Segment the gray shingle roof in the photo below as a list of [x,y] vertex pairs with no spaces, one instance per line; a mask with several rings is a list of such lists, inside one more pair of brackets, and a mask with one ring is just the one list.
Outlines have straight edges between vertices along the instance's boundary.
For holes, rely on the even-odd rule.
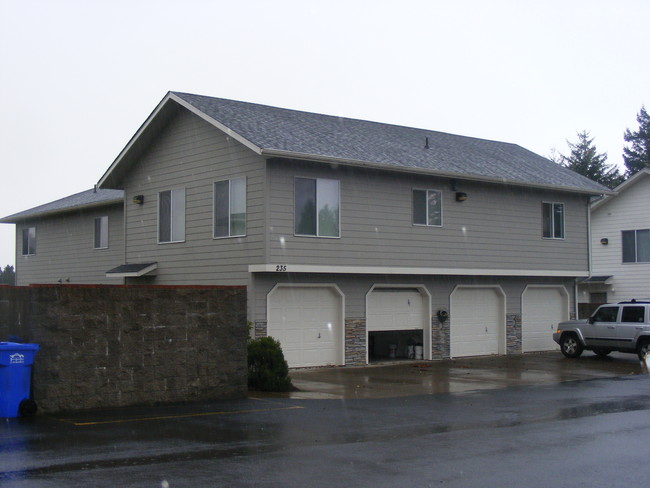
[[15,223],[37,217],[41,217],[47,215],[72,211],[84,208],[114,204],[123,202],[124,194],[122,190],[91,189],[58,200],[23,211],[0,219],[0,223]]
[[[269,156],[299,157],[305,159],[328,160],[435,174],[446,176],[561,189],[597,194],[610,191],[601,185],[515,144],[486,140],[434,131],[292,110],[250,103],[170,91],[168,96],[175,97],[257,147],[260,153]],[[428,139],[428,149],[424,144]]]

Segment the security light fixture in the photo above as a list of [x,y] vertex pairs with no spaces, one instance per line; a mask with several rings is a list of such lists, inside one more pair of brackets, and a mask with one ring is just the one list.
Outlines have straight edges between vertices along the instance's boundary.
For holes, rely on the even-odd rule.
[[132,200],[134,204],[142,205],[144,202],[144,195],[135,195]]

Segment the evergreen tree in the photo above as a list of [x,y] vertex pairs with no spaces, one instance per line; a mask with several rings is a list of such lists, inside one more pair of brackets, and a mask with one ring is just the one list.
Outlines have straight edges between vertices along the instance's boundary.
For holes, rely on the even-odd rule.
[[609,188],[614,188],[624,181],[624,177],[619,172],[615,165],[609,165],[606,163],[607,157],[607,153],[598,153],[593,141],[595,140],[589,137],[589,131],[577,132],[578,140],[576,143],[567,142],[570,149],[570,156],[565,156],[561,154],[557,157],[553,157],[554,160],[563,166]]
[[626,175],[628,178],[642,169],[650,166],[650,117],[643,105],[636,119],[639,124],[639,131],[633,132],[626,128],[624,135],[624,140],[632,145],[624,148],[623,157],[627,170]]
[[15,274],[14,267],[10,265],[6,265],[4,269],[0,269],[0,284],[13,285],[15,284]]

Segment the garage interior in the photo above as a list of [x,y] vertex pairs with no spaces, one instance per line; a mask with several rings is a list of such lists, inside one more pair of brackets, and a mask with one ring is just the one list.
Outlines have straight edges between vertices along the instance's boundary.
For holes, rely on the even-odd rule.
[[405,330],[373,331],[368,332],[368,356],[369,362],[403,360],[412,360],[423,359],[423,329]]

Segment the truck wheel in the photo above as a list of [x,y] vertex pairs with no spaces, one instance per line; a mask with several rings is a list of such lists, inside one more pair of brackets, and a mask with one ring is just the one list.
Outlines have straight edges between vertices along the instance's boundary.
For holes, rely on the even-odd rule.
[[650,351],[650,341],[647,339],[646,339],[639,341],[639,343],[637,349],[637,353],[640,360],[645,360],[646,356]]
[[575,334],[566,334],[562,336],[560,343],[561,350],[564,356],[568,358],[577,358],[581,355],[583,351],[583,347]]

